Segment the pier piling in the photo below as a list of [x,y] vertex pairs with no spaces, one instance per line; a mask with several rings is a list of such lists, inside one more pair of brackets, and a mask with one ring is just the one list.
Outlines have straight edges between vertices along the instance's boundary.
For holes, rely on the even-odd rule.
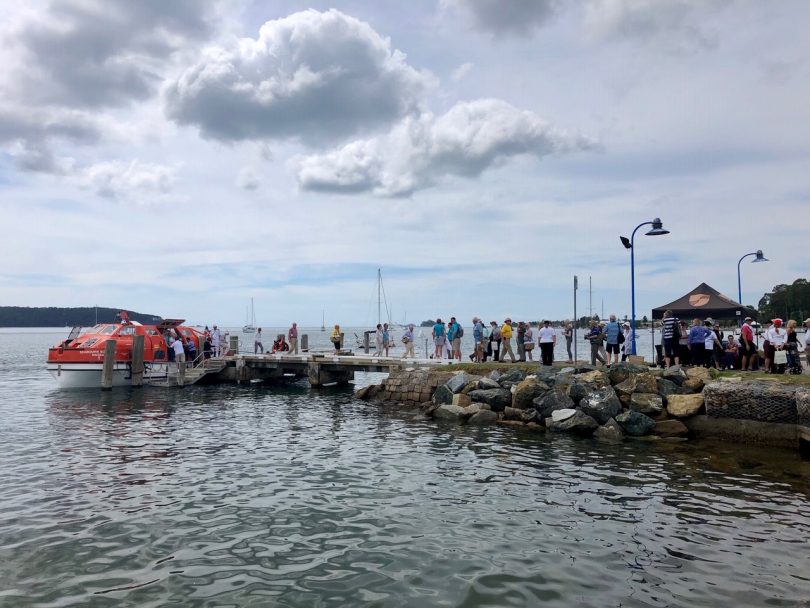
[[144,367],[144,335],[135,335],[133,338],[133,343],[131,369],[131,385],[134,387],[140,387],[143,385]]
[[106,341],[104,355],[102,373],[102,390],[111,390],[113,383],[113,375],[115,364],[115,358],[117,341],[112,339]]

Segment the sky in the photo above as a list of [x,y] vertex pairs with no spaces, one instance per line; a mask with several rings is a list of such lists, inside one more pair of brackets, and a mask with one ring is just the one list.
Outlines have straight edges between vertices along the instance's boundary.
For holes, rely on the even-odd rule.
[[573,275],[579,276],[578,314],[589,313],[589,276],[593,313],[631,314],[630,255],[618,238],[658,216],[671,234],[647,238],[642,227],[634,239],[637,317],[705,282],[736,300],[739,256],[762,248],[770,263],[742,265],[743,301],[752,305],[775,285],[807,276],[810,205],[810,4],[801,0],[435,0],[342,2],[147,0],[5,0],[0,42],[0,216],[2,220],[0,305],[117,307],[209,324],[240,325],[252,297],[259,326],[377,323],[377,268],[381,269],[390,316],[397,322],[443,317],[528,320],[573,317]]

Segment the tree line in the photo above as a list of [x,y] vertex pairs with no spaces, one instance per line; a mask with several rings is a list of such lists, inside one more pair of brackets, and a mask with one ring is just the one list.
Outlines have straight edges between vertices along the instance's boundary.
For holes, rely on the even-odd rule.
[[[113,323],[117,321],[116,316],[121,309],[101,307],[77,307],[73,308],[55,307],[28,307],[0,306],[0,327],[53,327],[76,326],[89,327],[97,323]],[[131,320],[146,324],[153,324],[161,320],[159,316],[133,312],[128,312]]]
[[780,318],[784,320],[793,319],[801,322],[806,318],[810,317],[810,282],[804,278],[798,278],[791,285],[781,284],[774,286],[771,292],[765,293],[759,302],[759,310],[761,318],[765,319]]

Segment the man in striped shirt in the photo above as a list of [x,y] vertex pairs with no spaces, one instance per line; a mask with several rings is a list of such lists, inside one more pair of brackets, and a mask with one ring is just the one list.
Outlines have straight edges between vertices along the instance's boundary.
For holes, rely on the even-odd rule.
[[670,367],[671,359],[674,359],[675,365],[679,365],[678,349],[679,347],[679,334],[677,335],[679,325],[679,321],[673,314],[671,310],[666,310],[663,316],[662,323],[662,334],[664,350],[664,359],[666,367]]

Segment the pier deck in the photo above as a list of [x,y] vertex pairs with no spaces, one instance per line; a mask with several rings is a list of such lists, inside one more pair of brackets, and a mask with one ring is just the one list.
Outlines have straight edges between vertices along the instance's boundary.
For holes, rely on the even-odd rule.
[[146,381],[147,385],[165,387],[197,384],[242,383],[271,381],[294,377],[299,378],[306,377],[314,388],[329,384],[345,384],[354,378],[355,372],[389,372],[393,369],[433,367],[449,364],[449,360],[415,359],[404,359],[396,357],[377,357],[368,355],[313,353],[305,353],[300,355],[272,354],[239,354],[206,360],[204,365],[189,367],[182,372],[172,371],[166,379]]

